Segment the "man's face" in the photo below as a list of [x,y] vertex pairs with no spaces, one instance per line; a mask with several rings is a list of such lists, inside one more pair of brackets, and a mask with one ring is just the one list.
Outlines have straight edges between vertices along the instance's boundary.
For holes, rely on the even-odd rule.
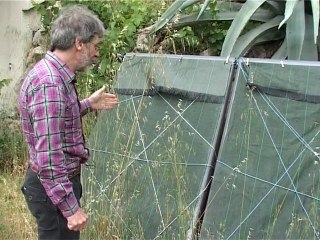
[[97,62],[98,61],[99,53],[99,48],[100,38],[97,36],[96,36],[88,43],[84,43],[84,45],[81,53],[80,54],[79,64],[77,70],[79,71],[83,71],[89,66],[92,64]]

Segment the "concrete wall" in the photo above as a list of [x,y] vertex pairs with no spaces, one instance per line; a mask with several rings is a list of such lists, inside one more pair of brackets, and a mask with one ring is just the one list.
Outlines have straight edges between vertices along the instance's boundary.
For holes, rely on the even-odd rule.
[[0,75],[0,79],[13,79],[8,86],[1,89],[0,104],[0,109],[1,115],[3,111],[8,115],[16,115],[17,95],[17,89],[18,83],[25,70],[25,61],[28,53],[32,45],[32,41],[33,33],[40,28],[40,17],[32,7],[31,0],[0,0]]

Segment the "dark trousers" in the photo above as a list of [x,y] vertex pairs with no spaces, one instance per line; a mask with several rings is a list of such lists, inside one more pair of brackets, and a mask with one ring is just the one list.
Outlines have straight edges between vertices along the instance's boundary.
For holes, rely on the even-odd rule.
[[[67,225],[67,221],[64,217],[59,209],[54,205],[47,195],[42,185],[35,172],[28,168],[24,184],[22,187],[22,191],[24,195],[29,209],[32,214],[36,219],[38,230],[38,240],[48,239],[57,240],[76,239],[80,239],[80,231],[73,231],[68,229]],[[82,187],[80,181],[80,174],[70,179],[73,185],[73,190],[75,194],[78,201],[79,202],[82,192]]]

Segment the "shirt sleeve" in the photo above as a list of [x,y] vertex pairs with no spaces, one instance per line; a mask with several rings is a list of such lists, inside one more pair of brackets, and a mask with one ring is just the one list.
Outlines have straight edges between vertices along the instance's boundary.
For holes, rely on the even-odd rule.
[[58,207],[66,218],[74,214],[79,208],[77,200],[73,192],[72,184],[68,178],[67,168],[65,164],[65,157],[63,151],[63,143],[64,123],[66,104],[66,96],[65,91],[58,86],[48,84],[39,85],[33,92],[29,106],[32,118],[36,140],[35,146],[37,163],[39,167],[39,178],[53,204]]
[[81,116],[82,116],[88,113],[91,107],[91,103],[89,99],[87,98],[80,101],[80,112]]

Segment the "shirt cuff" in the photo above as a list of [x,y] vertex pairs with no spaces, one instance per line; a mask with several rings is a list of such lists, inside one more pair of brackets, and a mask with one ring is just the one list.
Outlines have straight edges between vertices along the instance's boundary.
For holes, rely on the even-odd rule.
[[88,98],[82,100],[84,105],[86,109],[91,108],[92,104],[91,100]]
[[81,163],[82,164],[86,163],[89,159],[90,157],[90,153],[89,149],[85,148],[84,151],[84,152],[81,156],[80,164]]
[[87,98],[80,101],[81,108],[80,111],[81,111],[81,115],[83,115],[87,113],[91,110],[92,102],[88,99],[90,98]]
[[71,193],[63,200],[65,201],[60,202],[57,206],[60,210],[64,217],[67,218],[73,215],[78,211],[80,207],[74,194],[75,193]]

